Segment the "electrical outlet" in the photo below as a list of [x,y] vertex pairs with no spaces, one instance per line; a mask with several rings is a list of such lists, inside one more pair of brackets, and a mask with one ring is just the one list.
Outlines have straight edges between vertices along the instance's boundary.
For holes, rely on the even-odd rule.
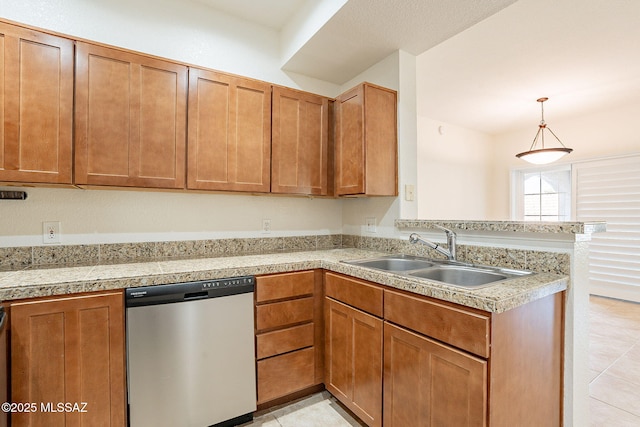
[[48,244],[60,243],[61,234],[60,227],[60,221],[50,221],[48,222],[43,222],[43,243]]
[[365,231],[371,233],[375,233],[377,232],[376,227],[376,218],[374,217],[367,217],[365,221]]
[[271,233],[271,220],[269,219],[263,219],[262,222],[262,233],[267,234]]

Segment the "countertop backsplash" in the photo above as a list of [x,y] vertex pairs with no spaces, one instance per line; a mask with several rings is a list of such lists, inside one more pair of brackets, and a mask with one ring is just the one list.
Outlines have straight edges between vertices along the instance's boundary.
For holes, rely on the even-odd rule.
[[[344,248],[366,249],[380,252],[397,253],[434,258],[443,258],[440,254],[423,245],[410,244],[406,239],[334,234],[285,237],[220,239],[180,241],[78,245],[65,245],[0,248],[0,271],[91,265],[102,265],[175,259],[204,258],[333,249]],[[465,262],[509,268],[530,270],[535,272],[568,275],[570,267],[569,254],[541,251],[459,244],[457,248],[458,259]]]

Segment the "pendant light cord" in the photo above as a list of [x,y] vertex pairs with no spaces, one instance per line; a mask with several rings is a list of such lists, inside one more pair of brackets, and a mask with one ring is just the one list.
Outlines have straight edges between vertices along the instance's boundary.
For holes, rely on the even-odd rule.
[[533,150],[539,137],[541,138],[541,149],[545,149],[544,140],[544,129],[548,129],[549,131],[564,148],[567,148],[552,130],[551,128],[546,125],[544,118],[544,103],[548,98],[541,98],[537,100],[541,105],[541,119],[540,123],[539,128],[534,138],[530,147],[529,151]]

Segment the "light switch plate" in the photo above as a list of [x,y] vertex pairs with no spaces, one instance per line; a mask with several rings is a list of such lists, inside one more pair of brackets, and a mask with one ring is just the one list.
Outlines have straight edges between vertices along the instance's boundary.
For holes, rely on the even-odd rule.
[[377,232],[376,227],[376,218],[374,217],[367,217],[365,221],[365,231],[371,233],[375,233]]
[[408,201],[414,201],[415,197],[415,186],[413,185],[408,184],[406,185],[405,186],[405,200]]

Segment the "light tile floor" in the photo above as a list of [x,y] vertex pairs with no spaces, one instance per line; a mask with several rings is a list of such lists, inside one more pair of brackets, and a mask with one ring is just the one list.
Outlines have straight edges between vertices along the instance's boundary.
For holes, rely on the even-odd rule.
[[618,300],[592,296],[590,307],[590,344],[589,359],[591,379],[589,392],[590,396],[591,427],[640,427],[640,304]]
[[354,418],[341,406],[337,403],[336,399],[327,392],[324,391],[283,406],[274,408],[262,413],[257,413],[252,423],[243,424],[242,427],[362,427],[363,425]]
[[[590,350],[589,359],[591,379],[590,384],[590,395],[591,427],[640,427],[640,304],[605,298],[592,296],[590,307]],[[337,403],[334,397],[325,391],[299,400],[293,403],[256,414],[255,420],[242,426],[246,427],[361,427],[362,425]]]

